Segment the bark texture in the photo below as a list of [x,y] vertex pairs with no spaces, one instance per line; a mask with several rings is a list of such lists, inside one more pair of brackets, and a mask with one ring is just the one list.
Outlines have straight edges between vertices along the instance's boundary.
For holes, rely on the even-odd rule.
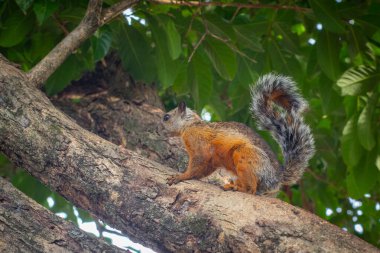
[[86,73],[79,81],[74,82],[59,95],[52,98],[53,104],[75,120],[82,127],[110,141],[115,144],[132,150],[150,159],[181,171],[186,168],[188,159],[182,144],[178,138],[168,138],[163,133],[161,127],[161,120],[164,113],[164,109],[160,99],[154,86],[141,83],[135,83],[133,79],[123,70],[120,59],[115,55],[110,55],[105,59],[104,63],[98,63],[95,72]]
[[115,145],[81,128],[68,117],[54,107],[42,93],[30,85],[24,75],[16,69],[0,59],[0,149],[16,163],[28,170],[31,174],[78,206],[89,211],[114,227],[119,229],[132,238],[160,252],[191,252],[195,251],[214,252],[378,252],[375,247],[313,215],[276,199],[263,198],[236,192],[225,192],[215,186],[195,180],[168,187],[165,180],[173,171],[134,152]]
[[120,249],[114,246],[109,245],[103,240],[87,234],[71,223],[64,220],[58,217],[35,202],[16,189],[8,182],[0,177],[0,252],[131,252],[129,251]]

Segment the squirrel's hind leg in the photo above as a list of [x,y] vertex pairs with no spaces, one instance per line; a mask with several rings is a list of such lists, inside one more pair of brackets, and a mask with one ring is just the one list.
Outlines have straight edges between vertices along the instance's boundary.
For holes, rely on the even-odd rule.
[[252,152],[249,148],[240,148],[235,151],[233,155],[233,161],[235,166],[236,172],[238,178],[235,182],[236,190],[247,193],[256,194],[257,186],[258,181],[255,173],[255,157]]

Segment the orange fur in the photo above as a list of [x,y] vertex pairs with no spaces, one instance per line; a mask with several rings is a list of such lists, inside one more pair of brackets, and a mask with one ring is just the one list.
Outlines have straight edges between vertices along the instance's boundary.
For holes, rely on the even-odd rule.
[[209,175],[219,167],[223,167],[230,171],[237,176],[237,180],[233,183],[227,184],[223,187],[226,191],[231,189],[255,194],[258,182],[255,170],[258,168],[258,157],[255,150],[250,141],[246,136],[230,130],[224,130],[213,129],[205,125],[196,125],[185,128],[182,132],[181,136],[183,140],[189,156],[189,163],[188,167],[184,173],[171,177],[168,182],[169,184],[176,183],[185,180],[196,178],[201,178]]

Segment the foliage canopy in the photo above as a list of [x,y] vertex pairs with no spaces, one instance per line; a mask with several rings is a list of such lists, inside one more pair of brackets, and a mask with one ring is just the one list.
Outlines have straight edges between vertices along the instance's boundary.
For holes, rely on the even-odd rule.
[[[236,1],[226,0],[222,3],[213,1],[187,2],[172,4],[164,0],[142,2],[99,30],[65,61],[46,83],[44,89],[48,95],[53,95],[63,90],[71,81],[79,78],[85,71],[94,70],[95,64],[111,51],[116,51],[121,58],[125,69],[137,80],[156,84],[167,108],[173,108],[179,100],[186,100],[190,106],[201,112],[211,114],[212,120],[239,121],[255,127],[248,110],[249,102],[249,86],[262,74],[273,71],[292,76],[311,105],[307,120],[313,130],[316,139],[317,153],[299,185],[281,193],[280,197],[291,203],[305,208],[376,245],[380,245],[380,120],[379,94],[380,90],[380,4],[376,1],[316,1],[256,1],[254,5],[245,0]],[[4,0],[0,2],[0,52],[10,60],[21,65],[24,70],[29,70],[51,50],[61,39],[79,23],[85,12],[87,4],[85,0]],[[25,179],[25,175],[18,173],[12,175],[14,184],[27,191],[45,205],[50,192],[38,186],[35,193],[31,192],[33,180]],[[71,206],[55,197],[58,203],[52,211],[69,213],[75,221]],[[0,173],[4,175],[8,170],[3,157],[0,161]],[[104,6],[111,4],[116,0],[105,0]],[[278,150],[273,141],[267,138],[271,145]],[[86,213],[80,213],[79,217],[86,218]]]

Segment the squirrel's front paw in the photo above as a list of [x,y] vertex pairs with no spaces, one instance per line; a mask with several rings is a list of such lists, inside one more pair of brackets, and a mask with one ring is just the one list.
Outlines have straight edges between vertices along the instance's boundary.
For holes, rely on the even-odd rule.
[[167,184],[170,185],[179,183],[181,180],[179,177],[179,175],[173,175],[167,178]]
[[222,186],[222,189],[226,191],[235,191],[237,190],[237,186],[232,182],[233,183],[229,183]]

